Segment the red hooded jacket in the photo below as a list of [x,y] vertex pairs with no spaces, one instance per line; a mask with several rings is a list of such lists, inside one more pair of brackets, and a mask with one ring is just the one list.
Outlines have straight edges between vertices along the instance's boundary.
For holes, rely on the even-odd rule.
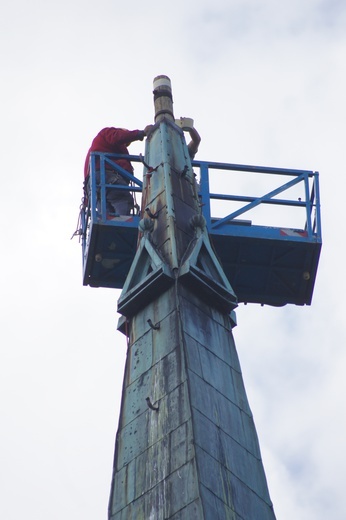
[[[144,136],[144,132],[140,130],[135,130],[131,131],[126,129],[109,127],[101,130],[93,140],[85,161],[84,175],[85,179],[89,173],[90,152],[95,152],[129,154],[127,146],[130,143],[137,140],[143,140]],[[133,173],[133,168],[129,160],[123,159],[118,159],[113,161],[130,173]]]

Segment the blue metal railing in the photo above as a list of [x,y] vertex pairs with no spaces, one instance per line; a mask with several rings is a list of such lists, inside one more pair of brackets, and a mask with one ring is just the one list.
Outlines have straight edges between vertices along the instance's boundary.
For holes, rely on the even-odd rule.
[[[192,164],[193,168],[199,170],[199,193],[202,203],[202,211],[207,223],[209,233],[217,232],[227,223],[237,223],[237,218],[247,214],[256,207],[270,205],[300,208],[305,211],[305,224],[302,228],[309,240],[321,241],[321,225],[319,187],[319,174],[315,171],[243,165],[194,160]],[[90,217],[95,221],[106,221],[106,190],[110,189],[137,192],[142,192],[142,181],[119,166],[114,161],[121,158],[125,158],[135,163],[143,162],[142,156],[133,155],[127,156],[119,154],[108,154],[93,152],[90,159],[90,178],[91,192],[88,208],[85,212],[83,230],[87,229]],[[291,177],[290,180],[261,196],[253,196],[232,194],[214,193],[209,190],[214,171],[234,172],[278,176]],[[213,218],[211,204],[215,201],[220,201],[241,204],[237,209],[220,218]],[[106,176],[105,172],[107,166],[113,168],[131,182],[131,186],[109,185],[105,182]],[[303,197],[296,199],[288,199],[277,198],[277,196],[299,184],[303,186]],[[99,170],[99,183],[96,178],[96,170]]]
[[[109,154],[92,152],[90,158],[90,173],[89,180],[91,189],[88,195],[90,207],[90,215],[93,220],[107,221],[106,200],[106,194],[107,190],[125,191],[132,192],[142,192],[142,181],[140,180],[117,164],[115,160],[119,158],[125,158],[135,162],[141,161],[140,156],[126,156],[118,154]],[[108,167],[116,171],[132,184],[130,185],[106,184],[106,168]],[[99,173],[99,181],[97,178],[97,173]]]
[[[303,170],[276,168],[201,161],[193,161],[192,166],[200,169],[200,195],[202,199],[203,205],[202,211],[206,219],[209,232],[217,231],[223,224],[234,222],[236,218],[261,205],[272,205],[301,208],[305,208],[305,223],[304,230],[308,238],[313,239],[321,240],[321,225],[319,191],[319,176],[318,172]],[[289,181],[261,196],[243,196],[239,195],[214,193],[210,192],[210,179],[213,174],[213,170],[222,170],[226,171],[285,176],[293,177]],[[213,219],[211,213],[211,200],[216,200],[243,203],[242,207],[228,214],[224,217],[217,219]],[[284,199],[274,198],[278,195],[299,184],[303,184],[305,198],[302,200]]]
[[[85,264],[87,257],[91,231],[93,223],[102,224],[108,223],[115,225],[113,221],[108,220],[106,198],[106,194],[107,190],[113,190],[133,192],[142,192],[142,181],[115,163],[115,159],[124,158],[133,162],[142,162],[141,156],[132,156],[117,154],[110,154],[95,152],[90,153],[89,173],[84,184],[84,197],[80,212],[79,224],[80,228],[74,233],[81,237],[83,258]],[[106,168],[108,167],[116,171],[132,184],[128,185],[106,184]],[[138,225],[138,217],[135,223],[133,221],[116,222],[117,226],[129,227]]]

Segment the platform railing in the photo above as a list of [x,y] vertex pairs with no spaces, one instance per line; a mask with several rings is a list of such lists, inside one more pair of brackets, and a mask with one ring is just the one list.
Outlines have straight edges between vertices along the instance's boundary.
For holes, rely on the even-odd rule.
[[[131,156],[120,154],[111,154],[92,152],[90,158],[89,177],[86,182],[86,190],[89,191],[88,196],[90,207],[90,217],[95,221],[107,221],[106,198],[106,194],[107,190],[134,192],[142,193],[142,181],[117,164],[115,161],[120,158],[125,158],[133,162],[140,162],[140,156]],[[106,184],[106,171],[107,167],[113,169],[129,181],[130,185]],[[89,185],[91,189],[88,190]]]
[[[321,224],[319,190],[319,176],[318,172],[303,170],[276,168],[212,162],[200,161],[193,161],[192,165],[194,169],[198,168],[200,173],[200,195],[202,202],[202,210],[207,222],[209,233],[217,232],[224,224],[237,222],[238,217],[248,216],[251,210],[262,205],[270,205],[300,208],[305,210],[305,222],[303,228],[308,239],[321,241]],[[211,179],[215,170],[235,173],[261,174],[290,177],[291,179],[266,193],[260,196],[255,196],[215,193],[211,191]],[[239,203],[241,207],[220,218],[213,218],[211,204],[213,200]],[[281,194],[298,185],[302,185],[302,192],[304,196],[297,199],[289,198],[276,198]],[[272,222],[271,226],[277,225]]]
[[[314,171],[244,165],[194,160],[192,165],[199,184],[199,195],[201,202],[202,213],[206,219],[208,231],[216,234],[226,224],[239,222],[239,217],[248,217],[252,210],[261,206],[270,205],[304,209],[305,215],[305,223],[302,227],[308,240],[321,241],[321,226],[319,184],[319,173]],[[125,158],[133,163],[142,163],[145,169],[143,157],[136,155],[108,154],[93,152],[90,159],[90,182],[91,189],[86,197],[90,203],[84,208],[83,225],[82,230],[85,238],[91,220],[101,222],[107,222],[106,207],[106,190],[111,189],[142,193],[142,181],[116,164],[116,159]],[[241,195],[233,193],[221,193],[211,192],[211,188],[214,172],[224,172],[226,180],[227,173],[264,175],[284,177],[290,177],[289,180],[260,196]],[[125,186],[114,184],[105,184],[107,166],[116,170],[132,184]],[[236,203],[240,207],[218,218],[212,215],[212,204],[217,202],[229,204]],[[291,198],[277,198],[283,193],[298,185],[301,185],[303,196],[295,199]],[[232,190],[238,186],[236,180],[232,185]],[[276,222],[270,222],[270,226],[276,227]],[[96,171],[99,171],[99,183],[97,180]],[[259,183],[261,187],[261,178]]]

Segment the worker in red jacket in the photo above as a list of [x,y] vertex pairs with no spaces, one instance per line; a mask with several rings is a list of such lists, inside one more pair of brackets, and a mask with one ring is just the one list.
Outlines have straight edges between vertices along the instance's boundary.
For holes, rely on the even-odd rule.
[[[113,153],[129,155],[128,148],[129,144],[134,141],[141,140],[149,133],[154,125],[147,125],[144,130],[135,130],[131,131],[126,129],[110,127],[102,129],[93,140],[90,148],[87,154],[84,171],[85,185],[89,186],[89,179],[90,157],[91,152]],[[108,189],[106,193],[107,214],[129,215],[133,207],[133,198],[129,191],[123,190]],[[108,164],[106,164],[105,173],[106,184],[128,185],[130,182]],[[133,168],[129,160],[125,158],[114,159],[114,162],[133,175]],[[99,160],[96,163],[96,183],[100,182]]]

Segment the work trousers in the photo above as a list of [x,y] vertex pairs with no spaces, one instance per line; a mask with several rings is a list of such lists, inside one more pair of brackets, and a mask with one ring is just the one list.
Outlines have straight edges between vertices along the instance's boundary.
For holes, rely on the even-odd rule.
[[[117,190],[115,185],[124,186],[128,186],[128,182],[116,171],[106,169],[105,174],[105,178],[106,184],[114,185],[116,188],[106,188],[106,208],[107,216],[122,215],[130,215],[134,205],[134,201],[130,192],[126,190]],[[101,206],[100,193],[98,189],[97,198],[97,207],[98,211],[101,211]],[[96,171],[96,183],[100,184],[100,171]],[[90,182],[88,179],[87,187],[88,195],[90,192]]]

